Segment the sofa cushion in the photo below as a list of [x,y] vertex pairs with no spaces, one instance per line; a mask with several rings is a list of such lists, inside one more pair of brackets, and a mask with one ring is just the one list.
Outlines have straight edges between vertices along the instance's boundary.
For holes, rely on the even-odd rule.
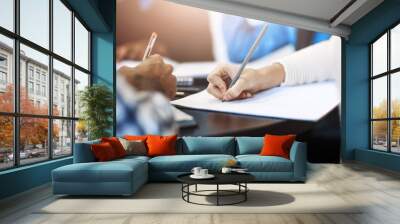
[[140,140],[127,140],[123,138],[119,138],[119,139],[125,150],[126,151],[126,155],[138,155],[143,156],[147,155],[147,150],[145,142]]
[[169,136],[149,135],[146,140],[148,151],[148,156],[154,157],[154,156],[175,155],[176,153],[176,147],[177,135]]
[[263,146],[263,142],[264,138],[262,137],[236,137],[237,146],[236,149],[236,155],[253,154],[258,154],[260,153]]
[[91,145],[91,149],[96,159],[96,161],[100,161],[101,162],[113,160],[118,158],[118,157],[115,153],[115,151],[110,143],[106,142],[104,142],[97,144],[93,144]]
[[233,137],[183,137],[180,142],[181,146],[181,154],[191,155],[212,154],[219,154],[234,155],[235,151],[235,145]]
[[155,171],[159,171],[168,172],[172,171],[177,172],[190,172],[193,167],[202,167],[214,172],[218,171],[226,164],[229,159],[236,159],[230,155],[222,155],[210,154],[208,155],[184,155],[164,156],[154,157],[149,160],[149,170],[154,172]]
[[144,160],[138,159],[122,159],[106,162],[102,162],[80,163],[72,164],[57,168],[58,169],[53,170],[53,181],[64,182],[128,182],[132,181],[132,177],[135,172],[147,172],[147,164]]
[[128,135],[124,135],[124,139],[129,140],[137,140],[146,141],[147,137],[147,135],[140,136]]
[[117,137],[104,137],[101,139],[102,143],[104,142],[108,142],[112,147],[114,151],[117,158],[121,158],[126,156],[126,152],[123,146]]
[[288,159],[290,159],[290,149],[294,141],[295,141],[296,135],[272,135],[266,134],[264,137],[264,144],[262,149],[260,153],[260,155],[265,156],[277,156],[282,157]]
[[292,172],[293,170],[293,165],[292,161],[281,157],[273,156],[248,155],[239,155],[235,157],[238,161],[241,168],[247,168],[249,172]]

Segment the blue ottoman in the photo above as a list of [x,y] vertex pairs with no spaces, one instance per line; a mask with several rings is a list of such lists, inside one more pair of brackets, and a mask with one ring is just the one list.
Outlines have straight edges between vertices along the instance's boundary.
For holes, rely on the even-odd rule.
[[58,168],[52,171],[53,183],[53,193],[56,194],[79,195],[131,195],[137,191],[141,186],[147,182],[148,178],[148,168],[147,157],[129,157],[116,161],[103,162],[76,163]]

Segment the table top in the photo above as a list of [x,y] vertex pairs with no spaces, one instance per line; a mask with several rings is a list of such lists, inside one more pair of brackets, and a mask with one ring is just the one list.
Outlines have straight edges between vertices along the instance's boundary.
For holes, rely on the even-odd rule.
[[251,182],[255,180],[254,176],[248,173],[226,173],[228,174],[217,173],[213,174],[215,177],[211,179],[194,179],[190,177],[191,173],[187,173],[187,174],[178,175],[177,180],[183,183],[190,184],[227,184],[246,183]]
[[313,128],[316,122],[305,121],[289,120],[275,118],[271,118],[243,115],[225,113],[191,109],[178,107],[180,110],[193,116],[198,126],[179,129],[179,136],[264,136],[265,133],[274,134],[301,134]]

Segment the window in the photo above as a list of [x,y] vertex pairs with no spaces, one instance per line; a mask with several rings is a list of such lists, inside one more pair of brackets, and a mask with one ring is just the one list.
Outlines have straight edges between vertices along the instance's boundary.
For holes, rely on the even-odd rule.
[[[71,86],[72,84],[72,67],[61,62],[55,59],[53,61],[54,70],[53,68],[53,80],[54,78],[53,85],[54,94],[53,96],[54,100],[53,101],[53,114],[60,114],[61,110],[60,107],[63,106],[67,106],[66,107],[65,114],[61,112],[62,116],[65,116],[72,117],[72,109],[71,107],[72,103],[72,99],[73,98],[69,97],[69,101],[67,105],[65,105],[65,101],[64,97],[66,96],[71,96],[72,94],[72,90],[70,89],[65,89],[64,85],[69,82]],[[57,100],[60,99],[60,101]]]
[[32,70],[34,70],[32,66],[29,66],[29,72],[28,70],[29,79],[33,80],[34,78],[34,71]]
[[36,76],[35,76],[37,81],[40,81],[40,70],[38,69],[36,69]]
[[[7,169],[72,155],[75,136],[79,135],[81,140],[86,138],[86,125],[77,126],[80,113],[75,111],[80,109],[75,107],[79,100],[79,93],[82,89],[90,84],[90,32],[85,25],[66,2],[61,0],[18,0],[19,4],[14,4],[15,0],[0,0],[0,126],[0,170]],[[7,88],[1,88],[4,82]],[[16,64],[14,57],[19,59]],[[14,21],[20,22],[14,25]],[[14,99],[14,95],[20,97]],[[13,93],[18,90],[18,94]]]
[[[12,113],[14,110],[14,86],[13,79],[14,73],[13,69],[11,65],[12,61],[14,48],[14,44],[13,39],[5,36],[0,33],[0,77],[0,113]],[[0,21],[3,15],[1,15],[3,9],[1,7],[4,2],[1,1],[0,6]],[[7,145],[11,145],[8,142]],[[1,134],[0,137],[1,140]],[[0,159],[0,165],[1,161]],[[1,170],[1,165],[0,166]]]
[[14,166],[14,140],[13,142],[14,134],[14,127],[13,118],[12,116],[8,116],[0,115],[0,137],[1,135],[0,142],[0,169],[4,169],[9,168]]
[[78,70],[76,70],[75,73],[75,116],[78,117],[79,117],[81,112],[79,107],[80,99],[81,92],[89,85],[89,74],[87,74]]
[[[36,95],[40,95],[40,84],[36,84]],[[32,95],[32,97],[33,97],[33,96]]]
[[7,63],[8,63],[6,54],[0,53],[0,91],[5,92],[6,90],[7,82],[8,84],[7,77],[7,72],[8,68]]
[[58,120],[53,120],[53,144],[54,148],[53,153],[53,157],[58,157],[62,156],[69,155],[72,153],[72,121],[70,120],[64,120],[56,119]]
[[13,17],[14,19],[14,0],[1,0],[0,3],[0,26],[11,31],[15,30],[14,29],[14,22]]
[[0,84],[2,85],[6,85],[7,83],[7,76],[6,72],[2,71],[0,71]]
[[20,35],[29,40],[47,49],[49,48],[49,13],[44,13],[49,11],[49,0],[34,0],[36,1],[28,0],[20,0]]
[[391,29],[390,29],[382,35],[370,45],[371,59],[371,75],[370,79],[371,91],[371,149],[395,153],[400,153],[400,43],[400,25],[398,25]]
[[54,25],[53,32],[53,38],[54,52],[59,55],[71,61],[72,35],[72,25],[71,21],[72,17],[72,12],[59,0],[53,0],[53,14],[54,16],[53,21]]
[[89,69],[89,33],[79,20],[76,17],[75,20],[75,63],[86,69]]
[[46,97],[46,86],[43,86],[42,84],[42,91],[41,92],[42,96]]
[[34,85],[32,81],[29,81],[28,84],[28,92],[29,94],[33,94],[34,92]]
[[2,54],[0,54],[0,67],[5,68],[7,68],[7,56]]

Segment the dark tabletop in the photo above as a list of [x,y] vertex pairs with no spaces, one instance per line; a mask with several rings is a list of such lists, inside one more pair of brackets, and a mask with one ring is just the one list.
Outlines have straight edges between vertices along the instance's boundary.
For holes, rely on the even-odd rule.
[[178,175],[177,180],[183,183],[190,184],[227,184],[246,183],[251,182],[255,180],[254,176],[250,174],[235,173],[223,174],[221,173],[213,174],[215,177],[211,179],[194,179],[190,177],[191,173],[186,174]]
[[311,129],[315,124],[315,122],[306,121],[288,120],[276,118],[271,118],[243,115],[225,113],[191,109],[177,107],[184,112],[193,116],[198,126],[180,129],[179,134],[181,136],[264,136],[265,133],[274,134],[298,134],[303,133]]

